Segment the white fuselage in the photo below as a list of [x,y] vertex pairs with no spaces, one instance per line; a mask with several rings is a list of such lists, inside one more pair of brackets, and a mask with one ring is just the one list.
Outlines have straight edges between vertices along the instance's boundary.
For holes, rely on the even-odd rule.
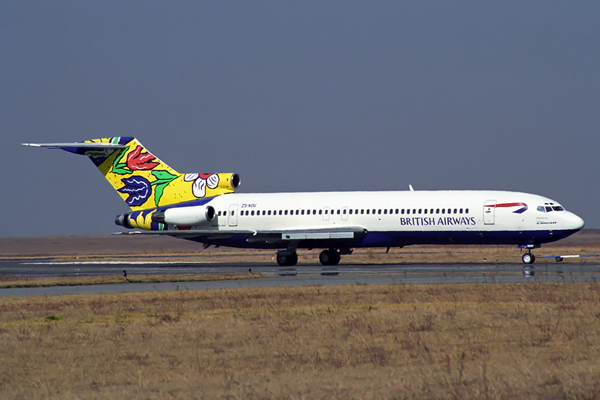
[[[420,244],[462,243],[467,244],[539,244],[554,241],[572,234],[583,227],[584,221],[574,214],[564,210],[557,202],[542,196],[517,192],[495,191],[390,191],[386,192],[330,192],[251,194],[228,194],[212,198],[209,203],[218,214],[214,220],[191,229],[208,229],[221,232],[247,230],[262,232],[284,232],[292,230],[317,230],[350,227],[362,227],[367,233],[365,237],[346,243],[350,247],[381,247]],[[216,244],[244,247],[280,247],[283,242],[271,241],[263,244],[260,240],[243,240],[233,237],[211,241]],[[298,247],[327,247],[331,245],[328,241],[312,241]]]

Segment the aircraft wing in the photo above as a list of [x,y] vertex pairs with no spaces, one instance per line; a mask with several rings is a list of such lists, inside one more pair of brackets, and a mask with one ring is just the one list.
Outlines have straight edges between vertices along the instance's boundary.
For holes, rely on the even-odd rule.
[[257,230],[175,230],[153,231],[142,231],[124,232],[118,234],[135,234],[158,235],[164,235],[187,239],[201,238],[208,241],[212,239],[223,239],[235,236],[247,236],[247,242],[269,242],[313,240],[318,240],[353,239],[363,237],[367,234],[367,228],[360,226],[352,227],[325,228],[305,229]]
[[257,231],[256,239],[252,238],[248,241],[259,241],[263,238],[277,239],[283,241],[317,240],[346,239],[352,239],[366,235],[368,229],[358,226],[353,227],[325,228],[308,229],[282,230]]

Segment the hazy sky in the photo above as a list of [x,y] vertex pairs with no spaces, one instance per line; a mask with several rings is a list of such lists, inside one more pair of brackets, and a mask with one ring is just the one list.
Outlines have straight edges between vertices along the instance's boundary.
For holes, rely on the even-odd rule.
[[553,198],[586,220],[587,228],[600,228],[600,215],[597,204],[600,194],[600,1],[346,1],[0,1],[0,114],[2,187],[0,197],[3,213],[0,236],[27,236],[105,234],[121,230],[112,220],[128,208],[88,159],[61,151],[22,147],[21,142],[63,142],[115,136],[135,136],[158,157],[180,172],[238,172],[242,178],[241,192],[382,190],[431,189],[493,189],[531,192]]

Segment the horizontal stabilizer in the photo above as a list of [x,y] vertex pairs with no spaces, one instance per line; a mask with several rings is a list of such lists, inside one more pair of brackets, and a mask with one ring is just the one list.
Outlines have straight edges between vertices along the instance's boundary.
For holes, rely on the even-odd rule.
[[21,143],[25,146],[36,147],[42,147],[58,149],[69,148],[99,149],[124,149],[129,146],[121,144],[105,143],[90,143],[74,142],[72,143]]

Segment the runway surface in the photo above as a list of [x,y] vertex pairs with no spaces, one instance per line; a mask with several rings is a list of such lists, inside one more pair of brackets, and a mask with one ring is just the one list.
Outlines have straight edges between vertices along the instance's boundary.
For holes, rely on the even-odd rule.
[[129,277],[140,275],[186,275],[224,273],[245,273],[252,272],[264,274],[264,278],[200,282],[130,283],[32,288],[14,288],[0,289],[0,297],[53,295],[58,294],[81,294],[152,291],[228,288],[322,285],[384,284],[486,283],[553,282],[573,281],[582,282],[600,280],[600,263],[571,263],[542,262],[529,266],[518,264],[482,264],[342,265],[335,267],[324,267],[320,265],[301,265],[291,268],[283,268],[273,264],[246,263],[146,262],[119,261],[115,262],[55,262],[51,260],[0,260],[0,277],[67,276],[122,275],[125,269]]

